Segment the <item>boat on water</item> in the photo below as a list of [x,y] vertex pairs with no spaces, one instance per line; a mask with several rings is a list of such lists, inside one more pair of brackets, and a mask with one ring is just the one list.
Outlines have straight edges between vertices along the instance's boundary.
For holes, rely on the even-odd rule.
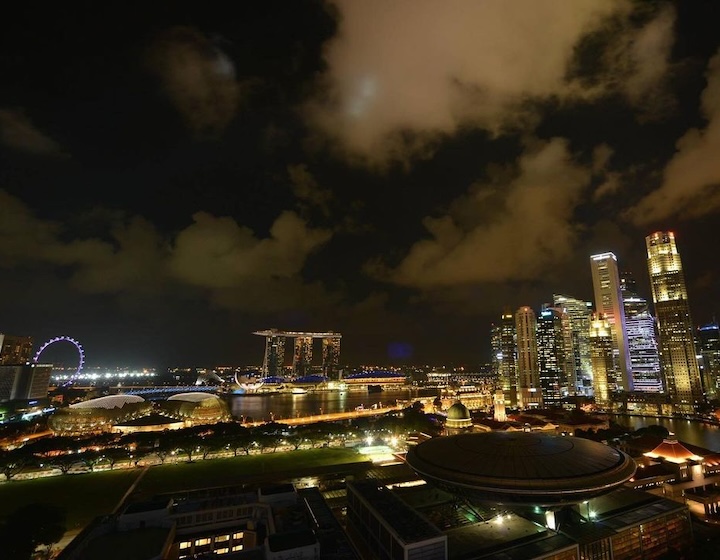
[[303,395],[308,393],[308,390],[304,388],[298,387],[293,387],[290,392],[294,395]]

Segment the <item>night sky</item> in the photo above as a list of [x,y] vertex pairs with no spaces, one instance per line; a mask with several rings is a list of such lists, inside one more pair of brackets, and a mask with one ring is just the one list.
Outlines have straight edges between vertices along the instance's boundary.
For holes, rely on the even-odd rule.
[[263,341],[250,333],[257,329],[332,330],[344,333],[341,361],[353,364],[478,364],[489,360],[489,327],[505,307],[539,306],[557,292],[592,300],[589,254],[612,250],[649,298],[644,236],[658,229],[674,230],[682,256],[695,324],[707,323],[719,312],[720,114],[720,5],[718,1],[540,0],[373,0],[326,2],[297,0],[284,2],[15,3],[13,16],[0,21],[0,332],[33,336],[37,343],[56,335],[69,335],[84,343],[89,365],[256,364],[262,360]]

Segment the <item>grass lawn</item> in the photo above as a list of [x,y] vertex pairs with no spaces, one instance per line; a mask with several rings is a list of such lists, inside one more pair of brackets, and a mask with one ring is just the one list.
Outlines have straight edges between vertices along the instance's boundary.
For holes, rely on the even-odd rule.
[[62,475],[29,480],[10,481],[0,484],[0,517],[6,516],[20,506],[33,503],[46,503],[64,507],[67,513],[66,526],[68,531],[80,530],[96,516],[111,513],[119,501],[141,471],[134,469],[120,470],[81,474]]
[[308,475],[318,474],[325,469],[338,465],[366,462],[368,459],[354,450],[343,448],[321,448],[304,450],[205,460],[200,459],[192,463],[167,464],[151,467],[141,481],[135,491],[139,497],[148,498],[156,494],[207,487],[242,484]]

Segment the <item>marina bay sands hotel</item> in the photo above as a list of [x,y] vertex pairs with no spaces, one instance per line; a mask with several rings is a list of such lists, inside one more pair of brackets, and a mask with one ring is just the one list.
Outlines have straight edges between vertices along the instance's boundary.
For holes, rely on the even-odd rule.
[[282,377],[284,373],[286,338],[294,339],[292,369],[294,374],[298,376],[305,376],[312,374],[313,348],[314,339],[321,339],[322,343],[322,374],[331,378],[336,375],[339,361],[341,334],[334,332],[307,332],[285,331],[274,329],[253,332],[253,334],[266,337],[265,351],[262,369],[263,376],[275,376]]

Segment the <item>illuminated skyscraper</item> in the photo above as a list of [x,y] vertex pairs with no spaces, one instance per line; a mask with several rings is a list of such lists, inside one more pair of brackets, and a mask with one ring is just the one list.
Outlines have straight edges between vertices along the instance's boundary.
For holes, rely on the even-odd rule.
[[540,380],[538,366],[538,351],[536,331],[537,322],[535,312],[529,307],[523,306],[515,313],[517,352],[518,406],[524,408],[539,406],[541,402]]
[[626,334],[628,345],[631,374],[635,391],[650,392],[663,392],[663,387],[661,376],[654,317],[650,313],[646,299],[641,297],[637,294],[635,281],[629,273],[622,273],[621,278],[621,289],[625,314]]
[[265,351],[262,369],[263,376],[282,376],[285,356],[285,337],[280,333],[273,329],[267,333],[266,340]]
[[720,327],[716,321],[699,328],[698,331],[702,361],[702,377],[706,395],[710,398],[716,398],[720,392],[720,387],[718,384],[720,381]]
[[32,359],[33,339],[29,336],[17,336],[0,333],[0,364],[5,365],[12,365],[29,363]]
[[659,330],[660,357],[661,369],[665,379],[667,390],[674,405],[682,412],[691,412],[704,401],[698,364],[694,345],[693,328],[680,256],[677,249],[673,232],[656,232],[646,237],[648,267]]
[[514,406],[516,403],[517,374],[516,361],[515,318],[508,310],[501,315],[501,321],[499,325],[493,325],[492,334],[493,356],[493,362],[496,372],[499,385],[505,395]]
[[610,407],[611,395],[615,379],[612,336],[611,327],[608,321],[598,314],[594,314],[590,321],[589,339],[590,343],[591,361],[593,372],[593,386],[596,405],[602,408]]
[[313,336],[297,336],[294,341],[293,368],[293,372],[295,375],[302,376],[309,375],[312,371],[313,341]]
[[341,338],[339,336],[335,337],[327,337],[322,339],[322,373],[329,378],[335,378],[338,371]]
[[589,336],[592,303],[581,300],[568,296],[556,294],[553,298],[554,306],[561,308],[565,311],[569,322],[571,341],[568,352],[568,358],[570,362],[570,381],[568,389],[570,393],[591,396],[593,391]]
[[591,267],[594,291],[596,311],[604,317],[610,325],[613,342],[613,352],[616,364],[614,369],[617,376],[617,388],[621,391],[633,391],[628,348],[626,336],[625,316],[616,256],[610,252],[591,255]]
[[567,377],[566,366],[567,323],[567,317],[561,308],[544,307],[537,319],[537,342],[539,378],[542,395],[543,406],[558,404],[563,396],[562,388]]

